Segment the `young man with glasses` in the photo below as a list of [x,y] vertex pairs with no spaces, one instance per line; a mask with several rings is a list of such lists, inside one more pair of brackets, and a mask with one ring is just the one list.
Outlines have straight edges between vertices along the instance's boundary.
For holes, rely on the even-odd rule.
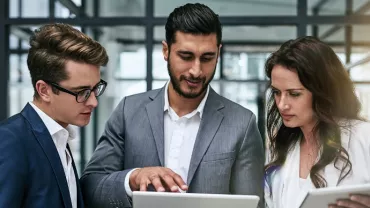
[[0,207],[51,207],[80,208],[84,206],[78,181],[78,177],[68,142],[75,137],[77,132],[69,125],[84,126],[89,123],[92,111],[98,104],[97,97],[103,93],[108,83],[100,79],[100,67],[107,64],[108,58],[106,51],[100,44],[81,32],[66,24],[48,24],[36,30],[30,39],[30,46],[27,61],[34,89],[34,101],[28,103],[20,113],[2,122],[0,128]]

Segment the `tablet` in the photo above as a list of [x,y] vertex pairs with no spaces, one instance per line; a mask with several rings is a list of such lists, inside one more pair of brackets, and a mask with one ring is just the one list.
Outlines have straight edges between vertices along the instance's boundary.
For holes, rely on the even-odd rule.
[[306,197],[302,203],[300,207],[301,208],[323,207],[327,207],[329,203],[330,204],[335,204],[338,199],[342,199],[349,198],[350,193],[351,194],[366,194],[370,195],[370,184],[364,184],[360,185],[350,185],[346,186],[332,187],[316,189],[309,191]]
[[259,196],[245,195],[237,195],[215,194],[208,194],[186,193],[180,193],[158,192],[142,192],[135,191],[133,194],[133,207],[136,208],[195,208],[204,208],[208,207],[215,208],[223,208],[227,207],[238,208],[256,208],[258,204],[259,200]]

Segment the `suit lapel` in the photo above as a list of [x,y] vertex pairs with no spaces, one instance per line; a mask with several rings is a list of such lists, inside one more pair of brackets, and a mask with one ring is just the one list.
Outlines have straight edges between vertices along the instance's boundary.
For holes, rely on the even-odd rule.
[[202,159],[214,137],[222,121],[224,116],[219,110],[224,107],[223,103],[217,99],[219,95],[214,92],[211,87],[204,109],[203,114],[198,132],[194,146],[188,173],[187,183],[189,186]]
[[146,105],[146,109],[151,128],[154,138],[156,145],[157,150],[159,159],[162,167],[163,165],[164,167],[164,89],[166,88],[162,88],[159,92],[159,93],[149,98],[153,101]]
[[71,200],[70,198],[68,186],[65,175],[64,171],[59,155],[54,143],[48,130],[44,124],[41,119],[32,107],[28,103],[24,109],[23,109],[21,113],[31,125],[33,132],[36,138],[43,150],[49,161],[50,166],[51,166],[57,181],[63,200],[65,208],[72,208]]
[[83,198],[80,185],[79,181],[78,174],[73,157],[73,156],[68,144],[67,143],[67,148],[69,152],[72,159],[72,164],[73,168],[76,181],[77,198],[77,207],[79,208],[83,208],[84,206]]

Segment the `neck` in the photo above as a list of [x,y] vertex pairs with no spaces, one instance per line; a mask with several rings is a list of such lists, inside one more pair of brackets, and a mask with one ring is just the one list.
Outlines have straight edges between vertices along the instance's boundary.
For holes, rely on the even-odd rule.
[[206,91],[205,91],[199,96],[195,98],[186,98],[182,96],[175,91],[171,82],[170,81],[168,88],[168,97],[169,105],[176,113],[179,117],[183,116],[193,111],[197,108],[204,97],[206,93]]
[[37,99],[34,99],[32,103],[36,106],[42,111],[55,121],[64,128],[65,128],[69,125],[58,121],[55,117],[53,111],[48,104],[44,102]]
[[318,142],[318,134],[314,132],[314,126],[316,125],[309,125],[305,127],[301,127],[302,132],[304,137],[304,141],[303,139],[302,143],[309,146],[317,146]]

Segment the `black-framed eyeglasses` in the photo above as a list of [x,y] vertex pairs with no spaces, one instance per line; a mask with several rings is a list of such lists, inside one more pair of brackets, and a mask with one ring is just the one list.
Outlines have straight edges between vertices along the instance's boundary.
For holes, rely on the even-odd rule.
[[95,96],[98,97],[103,94],[107,85],[107,82],[101,79],[100,82],[91,89],[84,89],[78,92],[73,92],[62,87],[55,83],[50,81],[44,80],[43,81],[59,90],[64,92],[75,96],[76,97],[76,101],[79,103],[85,102],[90,96],[92,91],[94,91]]

